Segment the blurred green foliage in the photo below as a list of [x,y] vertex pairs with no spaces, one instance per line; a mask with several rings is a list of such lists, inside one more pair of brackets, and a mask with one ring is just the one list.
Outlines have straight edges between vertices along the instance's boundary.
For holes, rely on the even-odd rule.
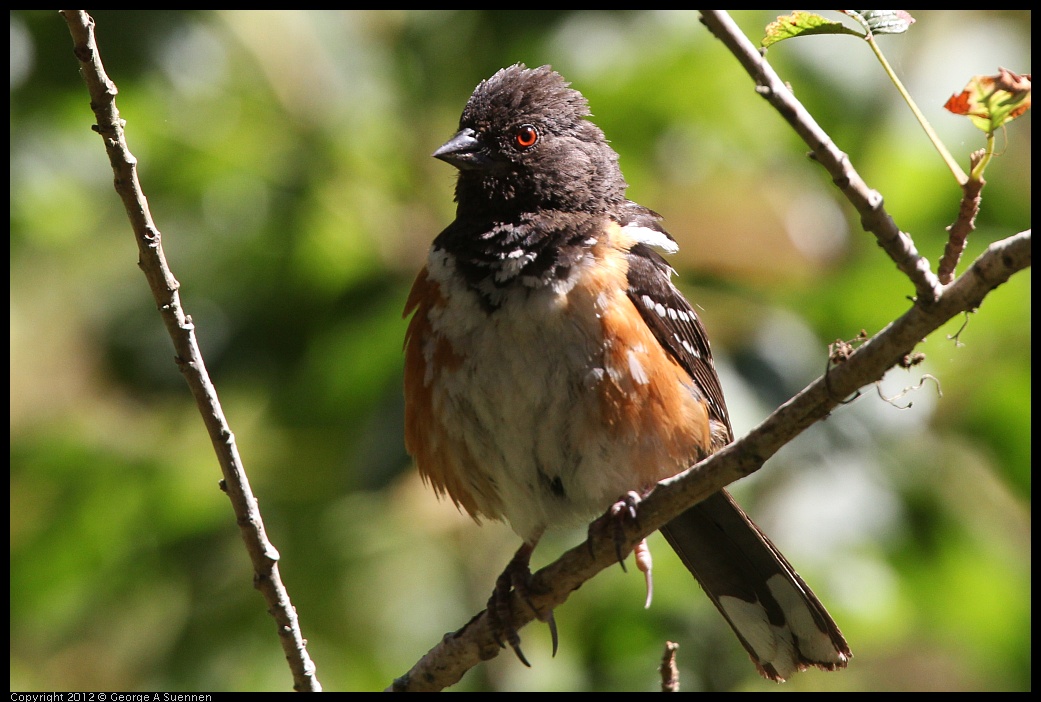
[[[504,525],[475,526],[421,485],[402,448],[400,308],[430,241],[453,217],[451,168],[428,157],[452,132],[475,83],[506,64],[552,64],[588,96],[597,121],[619,152],[633,199],[662,212],[683,250],[673,260],[707,324],[739,434],[824,370],[827,342],[878,330],[906,309],[912,289],[734,61],[691,12],[623,11],[488,12],[96,12],[97,37],[152,210],[260,503],[320,679],[328,690],[379,690],[481,607],[518,540]],[[11,690],[287,690],[292,683],[225,498],[215,459],[136,261],[135,248],[92,117],[64,21],[55,12],[11,12]],[[880,391],[889,398],[929,374],[939,379],[891,403],[873,389],[796,440],[736,492],[831,609],[855,651],[848,671],[796,675],[787,690],[1029,690],[1030,682],[1030,278],[1028,270],[989,296],[980,310],[927,339],[923,365],[889,373]],[[683,689],[767,689],[710,603],[657,539],[657,601],[644,612],[641,578],[614,569],[585,585],[557,613],[563,650],[553,659],[544,627],[523,630],[530,671],[508,654],[467,674],[459,689],[653,690],[664,640],[677,640]],[[786,41],[768,57],[932,261],[938,260],[961,193],[864,45],[846,36]],[[909,34],[879,40],[896,69],[960,162],[983,143],[972,124],[944,113],[941,105],[973,75],[1030,71],[1029,11],[922,11]],[[1006,149],[991,166],[968,261],[991,242],[1030,226],[1030,115],[1009,126]],[[740,11],[735,17],[754,41],[779,11]],[[534,560],[545,563],[582,536],[566,532],[546,538]]]

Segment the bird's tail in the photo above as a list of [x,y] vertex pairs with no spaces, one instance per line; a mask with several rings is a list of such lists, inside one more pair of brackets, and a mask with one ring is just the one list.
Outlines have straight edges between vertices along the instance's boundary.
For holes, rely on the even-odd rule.
[[819,600],[774,545],[724,490],[711,496],[681,515],[660,530],[728,622],[764,677],[780,682],[795,672],[812,666],[830,670],[845,666],[852,654],[838,627]]

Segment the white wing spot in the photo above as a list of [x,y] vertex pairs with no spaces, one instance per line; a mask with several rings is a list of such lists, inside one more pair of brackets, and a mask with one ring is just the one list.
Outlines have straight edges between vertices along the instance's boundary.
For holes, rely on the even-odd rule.
[[674,338],[681,344],[685,351],[695,358],[700,358],[700,353],[685,339],[684,339],[677,334],[674,334]]
[[663,232],[647,227],[630,224],[623,227],[623,231],[638,242],[660,249],[668,253],[676,253],[679,249],[678,244],[668,235]]

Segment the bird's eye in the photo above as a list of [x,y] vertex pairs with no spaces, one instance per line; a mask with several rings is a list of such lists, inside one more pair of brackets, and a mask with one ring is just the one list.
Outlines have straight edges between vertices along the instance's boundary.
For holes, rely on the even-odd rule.
[[514,130],[513,137],[513,142],[516,147],[522,150],[527,150],[533,147],[538,141],[540,136],[538,130],[532,125],[526,124],[518,127]]

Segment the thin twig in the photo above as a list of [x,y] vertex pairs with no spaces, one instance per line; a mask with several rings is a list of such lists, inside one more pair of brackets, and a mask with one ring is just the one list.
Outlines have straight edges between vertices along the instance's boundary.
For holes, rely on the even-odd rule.
[[[806,141],[845,195],[861,213],[865,229],[874,233],[884,249],[911,280],[919,296],[904,315],[866,341],[817,380],[779,408],[750,433],[686,471],[662,482],[637,507],[637,518],[625,526],[623,548],[627,550],[690,507],[733,482],[758,470],[768,458],[814,423],[822,419],[861,388],[877,381],[893,366],[901,365],[920,341],[956,315],[976,309],[990,291],[1007,281],[1012,274],[1031,265],[1031,234],[1029,230],[991,245],[950,287],[942,287],[907,235],[903,234],[883,208],[881,194],[868,188],[847,159],[795,98],[725,13],[703,11],[704,22],[734,53],[754,77],[761,91]],[[535,611],[549,611],[563,604],[575,589],[604,569],[616,564],[617,533],[599,534],[593,529],[590,538],[533,575],[529,602],[513,595],[514,628],[518,629],[535,619]],[[470,668],[497,655],[501,650],[484,611],[457,631],[448,634],[387,690],[432,692],[456,684]]]
[[759,94],[766,98],[810,148],[815,159],[828,171],[838,188],[860,213],[862,227],[875,235],[880,245],[911,281],[919,299],[928,302],[938,299],[942,288],[936,276],[931,272],[928,261],[918,253],[912,239],[900,230],[884,207],[881,194],[868,187],[848,159],[796,98],[752,43],[725,11],[701,11],[702,20],[709,29],[734,55],[756,83]]
[[[904,358],[918,343],[953,317],[978,308],[988,293],[1031,264],[1031,234],[1029,230],[993,244],[931,305],[916,302],[906,313],[848,355],[845,361],[830,368],[827,378],[823,376],[785,403],[745,436],[681,474],[663,481],[636,506],[637,518],[625,527],[624,549],[628,549],[696,503],[741,478],[758,470],[768,458],[814,423],[827,416],[849,395],[881,378],[891,368],[902,363]],[[600,571],[616,564],[616,533],[595,534],[532,576],[530,605],[514,594],[512,623],[518,629],[536,618],[532,606],[542,612],[562,605],[572,592]],[[455,684],[471,668],[501,651],[484,611],[460,629],[448,634],[407,673],[396,680],[388,690],[411,691],[435,691]]]
[[971,155],[971,164],[974,177],[968,179],[962,187],[963,194],[957,219],[949,228],[949,236],[938,269],[938,279],[943,284],[948,284],[953,280],[957,265],[964,251],[969,234],[975,229],[975,220],[981,204],[981,192],[986,180],[977,174],[975,169],[988,152],[981,149]]
[[663,654],[662,662],[659,669],[661,680],[661,688],[662,692],[680,692],[680,686],[679,674],[676,662],[676,654],[679,644],[671,641],[667,641],[665,646]]
[[114,185],[125,206],[139,249],[139,266],[145,275],[175,349],[175,360],[194,396],[217,455],[223,475],[221,487],[230,498],[239,528],[254,568],[254,584],[264,597],[278,626],[280,641],[290,666],[296,691],[321,691],[314,664],[308,656],[295,611],[280,577],[277,562],[280,556],[266,536],[261,515],[244,470],[235,441],[205,367],[191,318],[183,312],[178,293],[179,284],[170,270],[161,246],[161,235],[154,223],[138,179],[137,162],[127,146],[123,122],[115,103],[117,88],[104,71],[94,35],[94,21],[85,11],[63,9],[62,14],[68,24],[97,123],[93,129],[102,136],[115,177]]

